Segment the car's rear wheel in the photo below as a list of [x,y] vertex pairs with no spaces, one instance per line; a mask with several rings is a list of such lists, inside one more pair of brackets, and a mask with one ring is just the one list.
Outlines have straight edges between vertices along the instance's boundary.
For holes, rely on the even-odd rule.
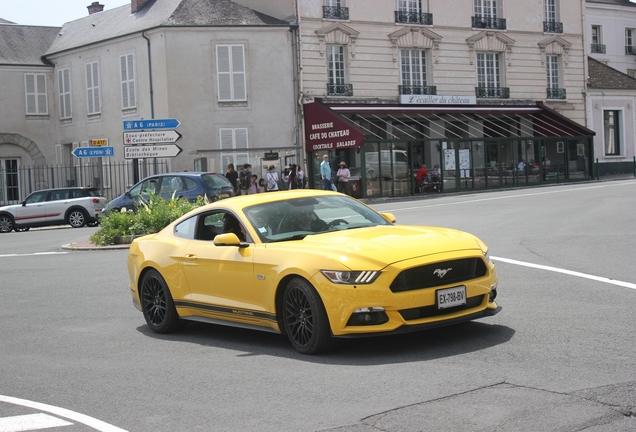
[[11,232],[14,228],[14,222],[12,217],[8,215],[0,215],[0,233],[6,233]]
[[290,341],[296,350],[303,354],[315,354],[329,350],[336,346],[337,340],[332,337],[328,318],[321,300],[314,288],[306,281],[300,278],[294,278],[286,286],[283,298],[283,319],[286,333]]
[[70,211],[67,218],[67,222],[74,228],[78,228],[82,227],[86,225],[87,217],[84,211],[77,209],[75,209]]
[[149,270],[142,278],[140,293],[141,304],[144,317],[150,329],[157,333],[168,333],[177,330],[181,324],[171,295],[167,284],[161,275],[155,270]]

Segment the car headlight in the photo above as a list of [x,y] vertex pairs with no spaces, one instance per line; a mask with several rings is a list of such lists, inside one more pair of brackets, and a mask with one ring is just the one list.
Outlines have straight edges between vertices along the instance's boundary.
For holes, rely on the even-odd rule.
[[379,276],[380,272],[376,271],[339,271],[323,270],[320,272],[333,283],[340,284],[371,284]]
[[485,260],[489,263],[490,263],[490,256],[488,248],[485,252],[483,252]]

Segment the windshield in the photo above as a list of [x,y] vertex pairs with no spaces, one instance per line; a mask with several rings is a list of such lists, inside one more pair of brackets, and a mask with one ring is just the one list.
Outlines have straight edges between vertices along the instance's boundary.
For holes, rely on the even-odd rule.
[[209,174],[203,174],[202,177],[207,186],[212,190],[224,188],[232,188],[231,183],[224,177],[219,175]]
[[388,221],[376,212],[355,200],[345,196],[323,196],[292,199],[267,203],[251,207],[245,210],[245,214],[263,242],[270,242],[302,239],[306,236],[328,231],[361,228],[379,225],[391,225]]

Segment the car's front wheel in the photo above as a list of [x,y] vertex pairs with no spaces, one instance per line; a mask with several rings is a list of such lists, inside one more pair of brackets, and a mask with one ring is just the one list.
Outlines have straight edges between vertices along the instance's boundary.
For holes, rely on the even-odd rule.
[[329,321],[320,297],[313,287],[306,280],[299,278],[294,278],[286,286],[283,298],[283,319],[286,333],[290,341],[296,350],[303,354],[315,354],[329,350],[336,346],[337,340],[331,336]]
[[86,225],[87,217],[84,211],[77,209],[73,209],[68,215],[67,222],[74,228],[78,228],[82,227]]
[[177,330],[181,324],[171,295],[167,284],[161,275],[155,270],[150,270],[143,275],[140,287],[140,297],[143,314],[146,321],[151,330],[157,333],[168,333]]
[[6,233],[11,232],[14,228],[14,222],[12,217],[8,215],[0,215],[0,233]]

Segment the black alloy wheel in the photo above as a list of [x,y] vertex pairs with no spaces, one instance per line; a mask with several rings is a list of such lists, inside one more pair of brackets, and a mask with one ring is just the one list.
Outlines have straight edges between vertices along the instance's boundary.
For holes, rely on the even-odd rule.
[[283,321],[288,338],[296,350],[303,354],[315,354],[329,350],[336,346],[337,340],[332,338],[328,318],[321,300],[314,288],[306,280],[299,278],[294,278],[287,284],[283,298]]
[[164,279],[156,270],[151,270],[144,274],[140,287],[140,297],[143,314],[146,321],[151,330],[157,333],[169,333],[179,328],[180,322],[173,300],[168,287]]
[[6,233],[11,232],[14,228],[14,222],[12,217],[8,215],[0,215],[0,233]]
[[86,225],[87,217],[84,211],[75,209],[70,212],[68,216],[67,221],[73,228],[78,228],[82,227]]

